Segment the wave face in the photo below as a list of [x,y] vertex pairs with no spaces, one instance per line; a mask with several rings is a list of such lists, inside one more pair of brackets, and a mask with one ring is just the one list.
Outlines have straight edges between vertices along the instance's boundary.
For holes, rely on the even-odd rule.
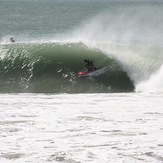
[[[54,42],[52,43],[27,43],[5,44],[0,44],[0,92],[10,92],[14,93],[18,92],[39,93],[80,93],[113,92],[126,92],[133,91],[134,89],[133,83],[121,66],[113,59],[104,55],[104,53],[97,49],[89,47],[80,42],[76,43],[74,42],[68,43]],[[77,73],[82,70],[86,70],[83,60],[85,59],[92,59],[96,67],[100,69],[100,73],[96,75],[90,76],[81,77],[77,77]]]
[[[118,92],[138,91],[145,92],[150,91],[154,92],[159,91],[163,92],[163,48],[162,44],[163,40],[162,1],[158,0],[153,1],[149,0],[135,0],[131,1],[125,0],[120,1],[118,0],[113,1],[107,0],[86,1],[80,0],[59,1],[43,0],[37,1],[29,0],[27,1],[13,0],[2,1],[0,7],[0,14],[3,15],[0,19],[1,24],[0,29],[0,92],[30,92],[65,93]],[[84,59],[92,59],[96,67],[100,68],[99,73],[92,76],[87,76],[78,78],[76,75],[79,71],[84,70]],[[13,37],[17,42],[13,44],[9,43],[9,37]]]

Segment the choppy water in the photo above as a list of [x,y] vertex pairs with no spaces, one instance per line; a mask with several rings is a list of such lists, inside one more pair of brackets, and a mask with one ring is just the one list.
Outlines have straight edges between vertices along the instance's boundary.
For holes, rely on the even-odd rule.
[[163,128],[161,124],[163,123],[163,109],[162,95],[154,94],[146,94],[126,93],[122,94],[80,94],[76,95],[70,94],[53,95],[33,94],[4,94],[0,95],[0,140],[1,144],[0,153],[0,161],[4,163],[9,162],[19,163],[20,162],[64,162],[68,163],[87,162],[117,162],[146,163],[144,162],[152,163],[156,162],[158,163],[163,161]]

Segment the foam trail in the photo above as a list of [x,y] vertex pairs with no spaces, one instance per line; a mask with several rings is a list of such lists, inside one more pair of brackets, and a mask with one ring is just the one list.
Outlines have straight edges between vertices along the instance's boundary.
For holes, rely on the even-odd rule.
[[163,92],[163,81],[162,83],[163,79],[163,64],[161,67],[155,74],[151,75],[149,79],[140,83],[136,86],[136,91],[139,92]]

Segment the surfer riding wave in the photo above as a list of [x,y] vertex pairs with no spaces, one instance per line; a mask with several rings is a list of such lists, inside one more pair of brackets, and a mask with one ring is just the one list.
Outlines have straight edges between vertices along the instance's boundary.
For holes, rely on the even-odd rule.
[[94,65],[92,60],[89,60],[85,59],[84,62],[86,63],[85,67],[87,68],[88,72],[95,71],[96,69],[96,67]]
[[97,69],[94,65],[92,60],[85,59],[84,62],[86,63],[85,66],[87,69],[87,71],[82,71],[77,74],[79,77],[82,76],[84,76],[90,74],[92,72],[96,71]]

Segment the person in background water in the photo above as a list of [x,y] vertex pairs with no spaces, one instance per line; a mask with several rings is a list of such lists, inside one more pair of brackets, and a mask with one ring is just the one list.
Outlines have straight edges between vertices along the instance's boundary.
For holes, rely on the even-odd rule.
[[12,38],[10,38],[10,42],[14,43],[16,41]]
[[94,65],[92,61],[93,60],[89,60],[85,59],[84,62],[86,63],[85,67],[88,69],[88,72],[95,71],[96,70],[96,66],[95,68]]

